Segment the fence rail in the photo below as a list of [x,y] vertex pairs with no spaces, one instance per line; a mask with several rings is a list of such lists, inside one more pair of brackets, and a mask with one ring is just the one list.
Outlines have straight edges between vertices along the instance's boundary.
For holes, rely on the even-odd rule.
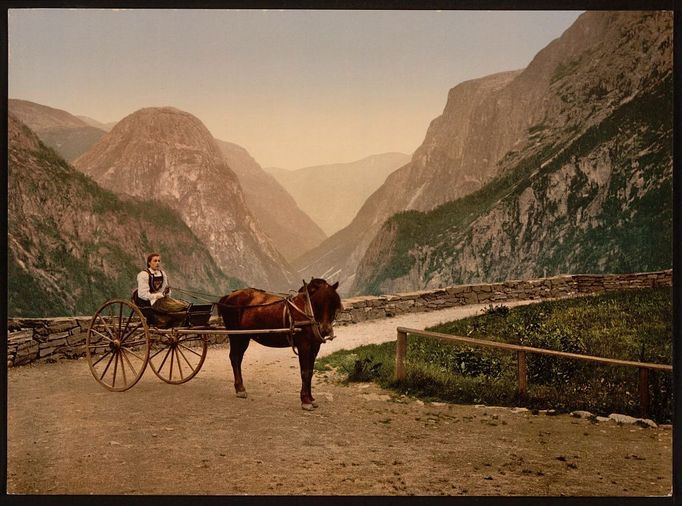
[[483,347],[495,348],[517,353],[517,365],[518,393],[521,398],[525,398],[527,394],[527,377],[526,354],[532,354],[548,355],[568,359],[572,359],[595,362],[607,365],[616,366],[637,367],[639,371],[639,388],[640,412],[642,417],[648,416],[650,402],[648,372],[654,370],[672,371],[671,365],[623,360],[544,349],[511,344],[446,334],[402,327],[397,327],[397,339],[395,376],[396,380],[404,380],[406,376],[406,369],[405,364],[407,349],[407,334],[434,338],[451,344],[460,343]]

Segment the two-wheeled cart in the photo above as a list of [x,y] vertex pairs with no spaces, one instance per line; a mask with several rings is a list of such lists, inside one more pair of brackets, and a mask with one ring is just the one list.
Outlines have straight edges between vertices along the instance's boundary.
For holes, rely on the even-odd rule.
[[120,299],[110,299],[100,306],[90,322],[86,338],[86,357],[93,376],[104,387],[112,391],[126,391],[138,382],[149,364],[156,376],[169,384],[182,384],[195,377],[204,363],[207,353],[209,335],[284,333],[294,333],[301,330],[297,327],[257,330],[228,330],[223,327],[217,328],[209,326],[209,321],[216,303],[189,305],[183,325],[167,328],[161,328],[155,325],[152,307],[140,307],[130,300]]

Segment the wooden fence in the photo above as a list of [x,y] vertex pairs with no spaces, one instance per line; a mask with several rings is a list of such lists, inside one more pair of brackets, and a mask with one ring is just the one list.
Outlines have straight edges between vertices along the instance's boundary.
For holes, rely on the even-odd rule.
[[527,377],[526,354],[531,353],[554,356],[563,358],[595,362],[608,365],[634,367],[639,368],[639,390],[640,410],[642,418],[648,416],[650,404],[648,370],[655,370],[672,371],[672,366],[668,365],[613,359],[595,356],[571,353],[491,341],[414,329],[398,327],[397,332],[396,360],[395,375],[396,380],[403,380],[406,376],[405,362],[407,349],[407,334],[434,338],[451,344],[460,343],[476,346],[495,348],[515,352],[517,357],[518,394],[523,399],[527,393]]

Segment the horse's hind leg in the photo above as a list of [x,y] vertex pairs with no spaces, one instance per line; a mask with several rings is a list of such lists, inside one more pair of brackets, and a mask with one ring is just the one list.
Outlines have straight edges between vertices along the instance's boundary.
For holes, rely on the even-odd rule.
[[248,347],[250,339],[244,336],[229,336],[230,346],[230,352],[229,354],[234,376],[234,384],[237,397],[243,398],[247,398],[247,393],[243,383],[241,368],[241,365],[245,351]]

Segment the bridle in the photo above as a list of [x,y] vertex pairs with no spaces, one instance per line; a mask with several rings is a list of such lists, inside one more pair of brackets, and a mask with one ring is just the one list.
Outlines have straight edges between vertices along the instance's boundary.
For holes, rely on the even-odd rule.
[[[327,338],[323,337],[320,328],[320,323],[316,320],[307,283],[303,279],[305,298],[303,311],[293,302],[293,297],[288,297],[285,299],[286,303],[286,307],[290,307],[307,318],[307,321],[301,321],[295,322],[300,326],[311,326],[313,334],[317,341],[322,344],[334,339],[335,337],[333,326],[330,327],[330,333]],[[289,313],[290,327],[293,328],[294,321]]]

